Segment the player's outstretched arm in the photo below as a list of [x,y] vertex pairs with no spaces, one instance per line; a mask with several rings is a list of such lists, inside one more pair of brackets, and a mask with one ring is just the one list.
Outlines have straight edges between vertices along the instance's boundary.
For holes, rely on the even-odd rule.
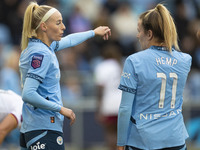
[[[63,49],[75,46],[95,36],[99,36],[103,37],[104,40],[108,40],[111,35],[111,29],[109,27],[105,26],[100,26],[98,27],[93,30],[91,30],[83,32],[73,33],[68,35],[64,37],[60,40],[58,45],[59,45],[57,49],[56,47],[56,51],[59,51]],[[55,45],[54,45],[55,47],[57,46]]]
[[64,115],[66,117],[71,120],[70,123],[71,126],[75,121],[76,117],[74,112],[70,109],[63,107],[61,107],[60,114]]

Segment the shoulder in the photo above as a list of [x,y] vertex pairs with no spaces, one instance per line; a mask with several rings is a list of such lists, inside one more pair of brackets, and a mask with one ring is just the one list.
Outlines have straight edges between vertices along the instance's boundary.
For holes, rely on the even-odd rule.
[[140,61],[146,57],[147,56],[149,56],[149,54],[151,50],[152,49],[147,49],[140,51],[128,56],[126,59],[126,61],[128,61],[135,62]]
[[51,58],[52,54],[51,50],[45,45],[43,43],[39,43],[37,44],[32,44],[28,46],[30,47],[26,47],[28,48],[24,50],[22,54],[23,56],[31,58],[34,56],[35,57],[42,57],[40,58],[47,57],[49,59]]
[[28,52],[31,53],[39,53],[48,55],[52,53],[51,49],[45,44],[40,40],[38,39],[29,39],[29,43],[27,49],[23,50]]
[[182,59],[186,62],[187,61],[191,61],[192,59],[191,55],[187,53],[185,53],[181,51],[176,51],[175,49],[174,54],[180,56],[178,57]]

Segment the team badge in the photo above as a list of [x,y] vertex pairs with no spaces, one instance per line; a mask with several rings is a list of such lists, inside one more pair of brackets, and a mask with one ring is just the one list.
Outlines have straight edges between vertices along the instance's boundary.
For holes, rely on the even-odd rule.
[[34,55],[32,58],[31,66],[35,69],[40,67],[42,63],[43,59],[44,56],[42,55]]
[[60,135],[58,138],[57,136],[57,143],[60,145],[64,144],[63,143],[63,139]]

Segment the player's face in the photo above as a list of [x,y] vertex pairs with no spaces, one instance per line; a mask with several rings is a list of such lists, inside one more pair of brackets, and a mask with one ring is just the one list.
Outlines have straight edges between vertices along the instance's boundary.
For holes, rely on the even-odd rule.
[[149,42],[147,34],[146,35],[144,29],[142,25],[142,21],[139,19],[137,28],[138,32],[137,37],[141,46],[142,49],[147,49],[149,46]]
[[47,27],[46,33],[48,37],[51,41],[60,41],[63,35],[65,28],[65,26],[62,21],[62,16],[60,12],[58,11],[56,11],[49,19],[46,23]]

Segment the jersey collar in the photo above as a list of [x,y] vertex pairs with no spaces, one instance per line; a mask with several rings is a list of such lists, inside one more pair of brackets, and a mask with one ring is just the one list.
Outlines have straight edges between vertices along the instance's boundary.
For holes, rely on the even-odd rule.
[[29,41],[32,42],[41,43],[47,46],[50,51],[52,51],[52,49],[46,44],[39,39],[35,38],[30,38]]
[[[166,47],[162,46],[151,46],[150,49],[160,50],[164,51],[168,51]],[[172,51],[174,51],[174,48],[172,48]]]

